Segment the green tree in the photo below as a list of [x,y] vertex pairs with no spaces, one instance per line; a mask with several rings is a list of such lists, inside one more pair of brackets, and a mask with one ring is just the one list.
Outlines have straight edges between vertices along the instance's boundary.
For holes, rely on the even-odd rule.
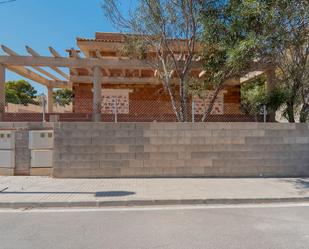
[[288,95],[286,90],[281,86],[276,86],[270,93],[266,87],[266,81],[265,77],[261,77],[253,80],[242,85],[241,92],[241,108],[243,112],[253,115],[257,117],[259,116],[262,109],[265,104],[267,113],[275,113],[279,108],[283,106],[286,101]]
[[30,104],[34,104],[37,105],[38,103],[36,100],[37,96],[37,92],[34,88],[30,83],[24,80],[20,80],[18,81],[10,81],[5,84],[5,89],[6,101],[9,103],[26,105]]
[[295,108],[301,111],[301,121],[307,120],[309,111],[308,98],[309,52],[309,4],[308,0],[291,1],[285,0],[231,0],[227,1],[215,1],[204,5],[203,17],[204,29],[203,33],[204,47],[204,57],[206,76],[206,83],[214,85],[214,88],[218,90],[222,87],[226,78],[233,76],[242,75],[249,71],[256,64],[261,64],[268,65],[276,69],[276,82],[281,85],[287,90],[286,107],[286,113],[290,122],[295,122]]
[[123,31],[135,34],[127,37],[136,44],[125,47],[126,54],[142,53],[138,58],[145,58],[145,55],[149,55],[146,61],[153,69],[156,73],[156,75],[161,81],[171,101],[173,110],[179,122],[188,121],[188,101],[189,99],[187,86],[191,79],[191,70],[198,57],[197,55],[198,47],[197,42],[201,31],[200,14],[202,3],[204,1],[188,0],[140,0],[136,2],[136,7],[129,11],[129,14],[121,12],[121,7],[122,1],[116,0],[103,0],[103,9],[106,15],[113,23],[117,28]]
[[55,103],[59,105],[65,107],[63,106],[70,105],[72,103],[73,99],[73,91],[68,89],[59,89],[53,92],[53,97],[54,103]]

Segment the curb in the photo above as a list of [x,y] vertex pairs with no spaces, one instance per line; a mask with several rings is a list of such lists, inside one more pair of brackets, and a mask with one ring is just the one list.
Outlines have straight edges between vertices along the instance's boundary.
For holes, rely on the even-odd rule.
[[38,208],[76,208],[81,207],[85,208],[110,207],[117,207],[140,206],[148,206],[171,205],[226,205],[249,204],[261,204],[284,203],[300,203],[309,202],[309,197],[299,197],[293,198],[271,198],[249,199],[195,199],[173,200],[140,200],[118,201],[96,201],[74,202],[0,202],[0,208],[7,209],[18,209],[23,208],[27,209]]

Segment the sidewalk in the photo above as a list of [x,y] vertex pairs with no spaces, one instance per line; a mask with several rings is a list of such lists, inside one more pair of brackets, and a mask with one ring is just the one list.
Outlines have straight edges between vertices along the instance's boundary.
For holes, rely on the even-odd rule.
[[45,177],[0,177],[0,208],[29,208],[52,207],[89,207],[112,206],[151,205],[199,204],[225,204],[258,203],[287,202],[309,202],[309,179],[294,178],[286,179],[201,179],[100,179],[56,179]]

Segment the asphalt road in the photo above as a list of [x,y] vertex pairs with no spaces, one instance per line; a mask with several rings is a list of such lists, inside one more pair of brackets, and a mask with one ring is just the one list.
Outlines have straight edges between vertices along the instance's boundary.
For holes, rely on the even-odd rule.
[[202,207],[194,206],[190,207],[142,208],[87,210],[58,210],[10,211],[0,210],[0,249],[7,249],[114,249],[235,249],[309,249],[309,205],[277,206],[236,207]]

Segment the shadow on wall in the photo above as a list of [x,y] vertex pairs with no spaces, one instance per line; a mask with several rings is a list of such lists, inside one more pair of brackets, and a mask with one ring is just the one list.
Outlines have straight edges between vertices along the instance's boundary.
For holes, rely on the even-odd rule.
[[29,192],[24,192],[20,191],[20,192],[15,191],[13,192],[8,191],[4,191],[0,193],[0,195],[10,195],[14,194],[19,195],[17,194],[24,195],[31,194],[29,195],[36,194],[47,194],[64,195],[68,194],[72,195],[76,194],[77,195],[93,195],[96,197],[117,197],[134,195],[136,194],[135,192],[123,191],[109,191],[91,192],[48,192],[44,191],[40,192],[39,191]]

